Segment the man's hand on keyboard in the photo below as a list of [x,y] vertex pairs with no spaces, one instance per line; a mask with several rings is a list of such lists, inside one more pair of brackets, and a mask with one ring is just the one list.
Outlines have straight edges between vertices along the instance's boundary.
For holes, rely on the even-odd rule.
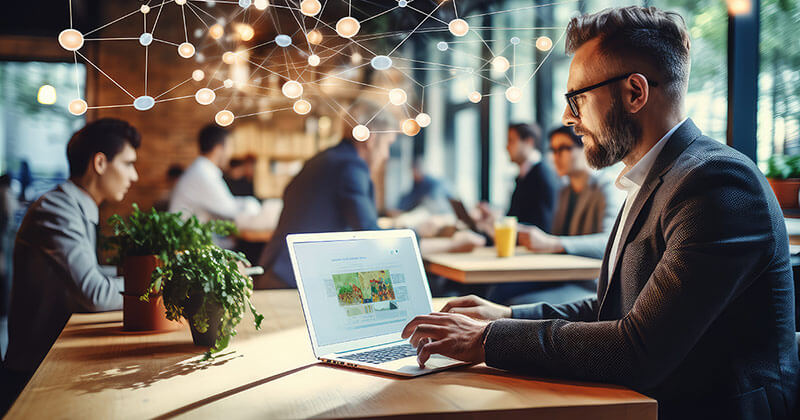
[[409,338],[409,342],[417,349],[419,366],[423,367],[432,354],[439,354],[459,360],[474,363],[479,363],[485,361],[482,339],[484,329],[488,326],[488,321],[474,319],[462,314],[437,312],[426,315],[416,316],[402,331],[402,338]]

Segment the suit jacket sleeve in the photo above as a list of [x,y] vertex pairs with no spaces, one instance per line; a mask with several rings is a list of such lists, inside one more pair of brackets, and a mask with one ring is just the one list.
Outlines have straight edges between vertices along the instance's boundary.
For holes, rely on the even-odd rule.
[[512,314],[511,318],[520,319],[560,319],[570,321],[578,321],[589,322],[597,319],[597,313],[598,303],[596,297],[589,298],[566,304],[554,305],[542,302],[533,304],[517,305],[511,306]]
[[122,278],[104,275],[101,270],[92,241],[87,237],[86,226],[82,217],[76,213],[76,209],[66,203],[52,198],[36,210],[35,218],[37,227],[31,239],[39,243],[37,247],[67,275],[69,280],[65,286],[78,306],[75,310],[94,311],[118,310],[122,308],[122,297],[119,292],[123,289]]
[[348,226],[355,230],[377,230],[377,212],[374,201],[372,183],[369,173],[366,165],[359,165],[349,162],[344,165],[339,181],[338,198],[341,212]]
[[618,320],[591,322],[572,322],[565,320],[500,320],[492,323],[485,342],[486,364],[499,368],[594,381],[616,383],[645,390],[659,383],[676,368],[728,304],[757,277],[757,272],[774,259],[777,253],[764,183],[744,161],[728,157],[705,161],[689,156],[699,162],[673,185],[664,207],[653,211],[648,217],[660,217],[665,243],[665,251],[629,312]]
[[602,219],[599,224],[602,228],[601,232],[586,235],[568,236],[561,236],[560,240],[567,254],[582,256],[593,258],[603,258],[605,248],[619,212],[621,208],[624,197],[620,191],[614,187],[613,182],[602,182],[600,185],[603,195],[603,200],[599,200],[597,205],[602,208],[594,209],[593,213]]

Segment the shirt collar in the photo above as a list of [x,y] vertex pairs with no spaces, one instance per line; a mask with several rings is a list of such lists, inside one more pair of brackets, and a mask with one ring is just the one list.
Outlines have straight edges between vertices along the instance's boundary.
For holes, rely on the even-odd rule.
[[90,195],[81,187],[77,185],[70,180],[68,180],[61,185],[62,190],[68,195],[76,200],[86,219],[96,225],[99,223],[99,210],[97,205]]
[[619,189],[630,192],[630,191],[641,187],[654,164],[656,159],[664,147],[671,136],[688,118],[685,118],[670,129],[642,158],[635,164],[631,167],[627,166],[622,170],[616,181],[616,187]]
[[538,150],[534,149],[528,155],[526,160],[521,167],[520,170],[519,178],[524,178],[533,166],[534,166],[542,160],[542,154]]
[[208,171],[212,173],[216,176],[222,176],[223,174],[221,169],[214,163],[204,156],[199,156],[196,161],[202,168],[203,170]]

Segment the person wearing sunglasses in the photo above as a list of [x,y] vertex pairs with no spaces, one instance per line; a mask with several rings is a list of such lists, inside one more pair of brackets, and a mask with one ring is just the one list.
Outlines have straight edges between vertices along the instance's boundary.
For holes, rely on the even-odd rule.
[[596,297],[561,305],[543,303],[507,307],[472,296],[451,300],[439,314],[417,316],[402,332],[418,350],[419,363],[424,364],[432,353],[502,369],[535,375],[624,385],[658,400],[658,419],[797,419],[800,364],[795,333],[794,288],[786,228],[781,209],[763,174],[749,157],[707,136],[684,114],[689,75],[689,35],[681,15],[651,7],[630,6],[572,18],[566,29],[567,52],[573,54],[567,84],[567,102],[561,121],[581,135],[588,164],[597,169],[622,161],[625,166],[615,184],[627,194],[605,250]]

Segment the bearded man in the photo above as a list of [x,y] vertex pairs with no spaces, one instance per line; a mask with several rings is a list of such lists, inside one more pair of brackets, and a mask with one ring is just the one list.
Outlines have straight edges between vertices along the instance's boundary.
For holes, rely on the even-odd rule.
[[718,418],[735,419],[794,419],[799,373],[794,317],[794,295],[785,224],[778,202],[757,166],[744,155],[702,134],[690,119],[685,118],[684,104],[689,76],[689,36],[681,16],[654,8],[624,7],[573,18],[567,29],[567,53],[575,53],[569,69],[567,106],[561,120],[583,136],[587,161],[598,169],[621,161],[626,165],[615,183],[628,194],[607,244],[596,297],[564,305],[535,304],[506,307],[471,296],[453,300],[439,313],[414,318],[402,332],[418,350],[420,365],[433,353],[522,373],[625,385],[658,400],[660,419]]

